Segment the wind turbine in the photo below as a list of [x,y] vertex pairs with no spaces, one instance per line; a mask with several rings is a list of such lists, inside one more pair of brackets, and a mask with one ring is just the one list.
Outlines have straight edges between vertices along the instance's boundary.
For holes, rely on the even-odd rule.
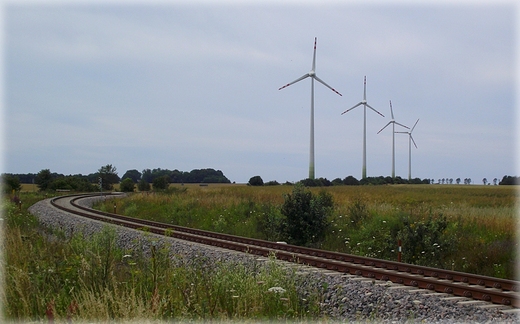
[[389,125],[392,124],[393,132],[393,136],[392,155],[392,178],[395,178],[395,130],[395,124],[396,124],[405,128],[409,129],[410,128],[406,126],[399,123],[394,120],[393,110],[392,108],[391,99],[390,101],[391,117],[392,117],[391,121],[386,124],[377,134],[378,134],[383,130]]
[[351,108],[343,112],[342,115],[348,112],[361,105],[365,106],[364,107],[364,117],[363,138],[363,161],[362,174],[362,178],[366,178],[366,109],[367,107],[371,109],[375,112],[384,117],[384,115],[379,112],[372,107],[367,103],[366,96],[366,75],[364,78],[364,89],[363,100]]
[[411,178],[411,143],[413,142],[414,145],[417,149],[417,146],[412,136],[412,133],[419,120],[418,118],[417,121],[409,132],[395,132],[398,133],[409,134],[409,168],[408,179],[410,182]]
[[341,94],[318,77],[315,72],[316,60],[316,48],[317,38],[315,37],[313,58],[311,71],[305,74],[299,78],[279,88],[279,90],[283,89],[291,85],[309,77],[311,78],[311,110],[310,133],[310,151],[309,174],[309,179],[315,179],[314,152],[314,80],[318,81],[339,95],[342,96]]

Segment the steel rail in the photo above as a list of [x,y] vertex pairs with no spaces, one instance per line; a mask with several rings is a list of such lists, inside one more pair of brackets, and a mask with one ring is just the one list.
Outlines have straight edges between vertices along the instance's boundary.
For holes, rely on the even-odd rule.
[[[98,196],[98,195],[73,195],[57,197],[51,200],[52,205],[62,210],[101,221],[136,229],[142,229],[157,234],[257,255],[268,256],[274,253],[278,259],[284,260],[345,273],[386,281],[448,294],[520,308],[519,282],[517,281],[433,268],[348,254],[308,248],[287,244],[248,238],[167,224],[104,212],[85,207],[78,204],[78,200]],[[66,197],[71,200],[70,204],[81,211],[75,210],[59,205],[56,201]]]

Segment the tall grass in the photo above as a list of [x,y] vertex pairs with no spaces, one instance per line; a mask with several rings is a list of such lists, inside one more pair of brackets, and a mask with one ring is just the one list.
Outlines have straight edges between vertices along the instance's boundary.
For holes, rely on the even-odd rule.
[[[61,233],[40,228],[36,218],[4,198],[2,207],[4,227],[2,246],[5,256],[3,263],[4,283],[1,297],[4,320],[36,321],[51,320],[59,322],[88,320],[93,322],[160,320],[239,320],[249,319],[268,320],[312,319],[318,316],[318,295],[306,297],[306,301],[299,297],[294,277],[271,258],[265,267],[254,267],[238,263],[212,261],[199,257],[188,259],[181,255],[172,255],[167,244],[159,245],[152,242],[151,252],[146,255],[140,251],[123,250],[117,247],[115,231],[108,227],[92,237],[84,238],[78,234],[68,237]],[[31,202],[44,197],[22,197],[23,201]],[[271,287],[281,287],[276,292],[270,291]]]
[[[395,260],[397,259],[397,241],[402,238],[409,246],[403,246],[403,255],[406,262],[435,266],[493,276],[511,278],[515,276],[517,241],[516,227],[517,223],[516,204],[518,196],[515,186],[407,185],[390,186],[344,186],[309,189],[314,192],[325,190],[332,195],[335,203],[334,213],[329,220],[331,227],[321,247],[332,250]],[[269,240],[283,240],[275,226],[281,217],[280,210],[284,195],[292,190],[292,186],[274,186],[256,187],[227,185],[229,186],[187,187],[176,186],[172,193],[137,193],[116,202],[119,212],[133,217],[148,218],[167,223]],[[101,209],[111,210],[113,202],[107,202]]]

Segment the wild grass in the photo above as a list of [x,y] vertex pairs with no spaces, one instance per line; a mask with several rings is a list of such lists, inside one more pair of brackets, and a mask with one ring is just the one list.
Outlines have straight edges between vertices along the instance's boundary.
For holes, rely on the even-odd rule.
[[[2,243],[4,254],[2,265],[4,279],[1,300],[3,307],[3,321],[36,321],[75,322],[88,320],[93,322],[158,321],[166,320],[187,321],[297,320],[317,318],[318,314],[318,295],[308,297],[304,301],[298,294],[294,277],[271,258],[267,262],[265,267],[252,267],[238,263],[213,261],[200,257],[187,259],[180,255],[172,255],[167,244],[161,245],[153,243],[150,253],[146,255],[140,251],[123,250],[117,247],[115,231],[108,227],[92,237],[84,238],[78,234],[68,237],[62,233],[41,228],[35,217],[26,212],[26,207],[20,208],[5,198],[2,203],[4,232]],[[22,201],[27,201],[27,207],[44,196],[31,193],[22,195]]]
[[[409,246],[403,246],[403,258],[408,262],[440,267],[492,276],[511,278],[515,276],[518,241],[516,202],[519,196],[514,186],[420,185],[395,185],[391,186],[342,186],[310,189],[314,194],[324,189],[333,196],[335,207],[330,223],[328,234],[319,247],[332,250],[393,260],[397,260],[397,241],[402,238]],[[281,219],[280,208],[284,201],[283,195],[291,192],[292,186],[272,186],[256,187],[233,185],[209,187],[191,187],[174,186],[170,193],[137,193],[116,202],[121,213],[135,217],[148,218],[167,223],[269,240],[284,240],[277,231],[276,224]],[[110,210],[112,201],[101,207]]]

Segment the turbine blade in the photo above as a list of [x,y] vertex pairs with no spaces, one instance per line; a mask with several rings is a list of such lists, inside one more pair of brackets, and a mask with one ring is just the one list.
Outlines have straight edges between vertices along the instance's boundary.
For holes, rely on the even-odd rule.
[[395,124],[399,125],[408,129],[410,128],[404,125],[394,121]]
[[364,78],[364,91],[363,100],[367,101],[366,100],[366,75]]
[[316,80],[324,85],[339,95],[342,96],[341,93],[340,93],[336,90],[327,84],[318,77],[315,75],[314,74],[313,78],[316,79]]
[[344,114],[359,106],[363,104],[364,103],[360,102],[351,108],[343,112],[342,114]]
[[377,113],[383,117],[385,116],[379,112],[369,105],[367,103],[366,106],[373,110],[373,111]]
[[377,134],[378,134],[383,130],[389,125],[393,122],[388,122],[382,129],[377,132]]
[[390,103],[391,115],[393,121],[394,119],[394,118],[392,106],[391,100],[390,99]]
[[299,78],[279,88],[278,90],[280,90],[287,87],[304,79],[310,76],[308,73]]
[[410,138],[412,141],[415,147],[418,148],[411,134],[410,133]]
[[312,71],[315,71],[316,61],[316,49],[317,41],[317,37],[315,37],[314,48],[313,58],[312,67]]
[[410,133],[413,132],[413,131],[419,120],[418,118],[411,130]]

